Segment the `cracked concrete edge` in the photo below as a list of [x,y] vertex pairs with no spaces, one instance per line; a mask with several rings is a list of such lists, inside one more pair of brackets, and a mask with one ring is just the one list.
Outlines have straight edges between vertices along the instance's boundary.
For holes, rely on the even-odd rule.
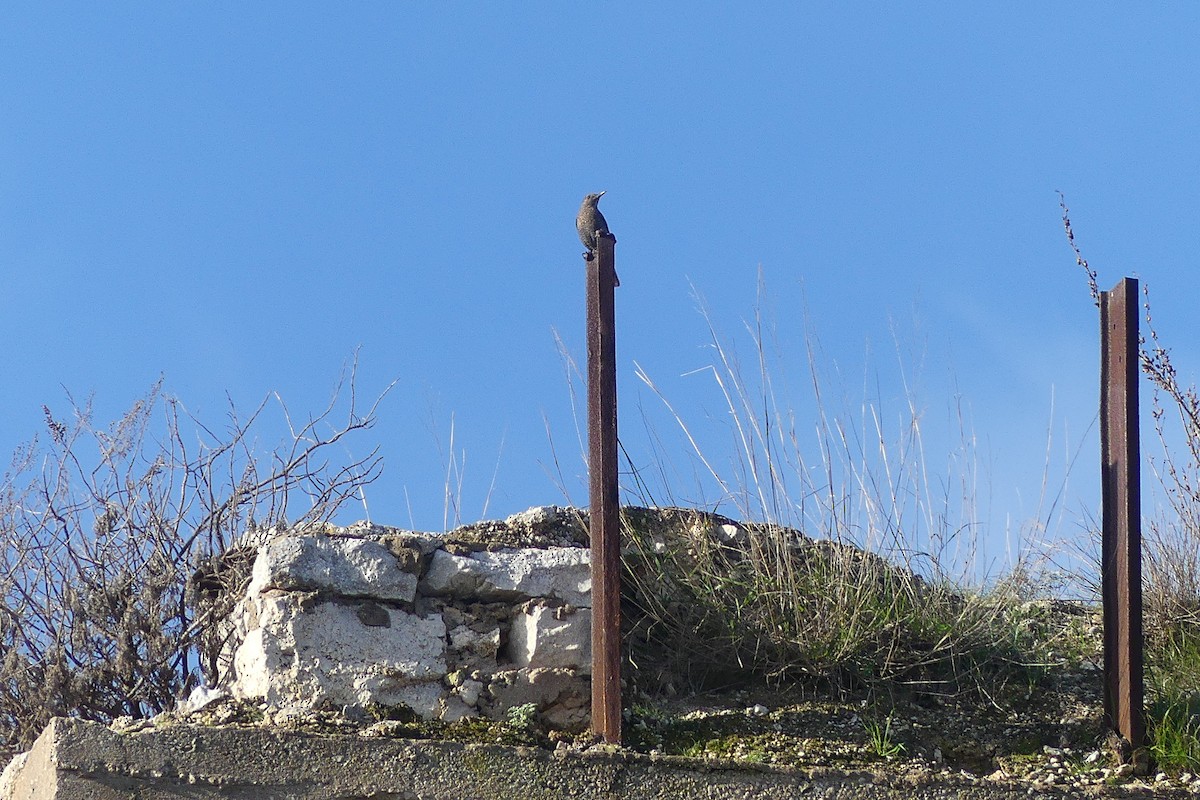
[[[475,744],[315,735],[267,729],[221,728],[180,725],[123,735],[97,723],[55,718],[38,739],[3,800],[62,800],[69,798],[172,800],[242,799],[271,800],[543,800],[721,800],[807,798],[826,800],[895,800],[981,798],[985,800],[1029,800],[1028,786],[944,781],[915,783],[864,773],[751,768],[617,752],[554,753],[538,749]],[[1064,794],[1048,789],[1032,796],[1056,799]]]

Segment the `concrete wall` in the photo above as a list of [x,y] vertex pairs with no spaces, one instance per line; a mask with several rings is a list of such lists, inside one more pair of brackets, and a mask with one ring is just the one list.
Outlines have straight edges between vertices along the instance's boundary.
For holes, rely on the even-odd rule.
[[1,800],[352,800],[730,800],[804,798],[815,800],[1022,800],[1065,797],[1064,793],[984,782],[892,782],[868,773],[813,772],[700,764],[692,760],[606,752],[560,753],[525,748],[284,733],[267,729],[216,728],[179,725],[124,735],[94,723],[55,719],[29,753],[23,770],[9,774],[8,794],[0,789]]

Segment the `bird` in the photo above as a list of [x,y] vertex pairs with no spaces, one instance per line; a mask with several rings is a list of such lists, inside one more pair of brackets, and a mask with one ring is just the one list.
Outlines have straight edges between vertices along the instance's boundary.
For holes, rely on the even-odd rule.
[[[607,190],[596,193],[589,193],[584,197],[577,216],[576,225],[579,237],[586,249],[584,256],[588,261],[592,258],[597,246],[597,234],[611,236],[606,220],[598,208],[599,199],[605,194]],[[619,286],[620,284],[614,273],[614,285]]]
[[580,240],[587,249],[589,255],[596,250],[597,238],[597,233],[609,234],[609,230],[605,218],[597,207],[599,200],[606,192],[602,191],[598,193],[589,193],[584,197],[577,216],[576,225]]

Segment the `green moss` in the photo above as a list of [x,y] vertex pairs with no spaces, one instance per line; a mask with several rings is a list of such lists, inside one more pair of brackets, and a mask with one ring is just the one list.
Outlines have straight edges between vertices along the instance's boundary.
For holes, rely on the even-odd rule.
[[463,763],[465,768],[473,774],[480,777],[493,775],[495,771],[494,759],[490,757],[487,751],[478,749],[472,749],[466,751],[463,756]]

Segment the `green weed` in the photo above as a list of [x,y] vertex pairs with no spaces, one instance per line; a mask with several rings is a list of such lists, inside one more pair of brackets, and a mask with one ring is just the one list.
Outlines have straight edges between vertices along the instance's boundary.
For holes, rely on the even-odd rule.
[[890,713],[882,723],[872,720],[863,722],[864,728],[868,734],[871,751],[880,758],[891,760],[905,754],[906,748],[904,744],[894,740],[892,734],[892,723],[893,717]]

